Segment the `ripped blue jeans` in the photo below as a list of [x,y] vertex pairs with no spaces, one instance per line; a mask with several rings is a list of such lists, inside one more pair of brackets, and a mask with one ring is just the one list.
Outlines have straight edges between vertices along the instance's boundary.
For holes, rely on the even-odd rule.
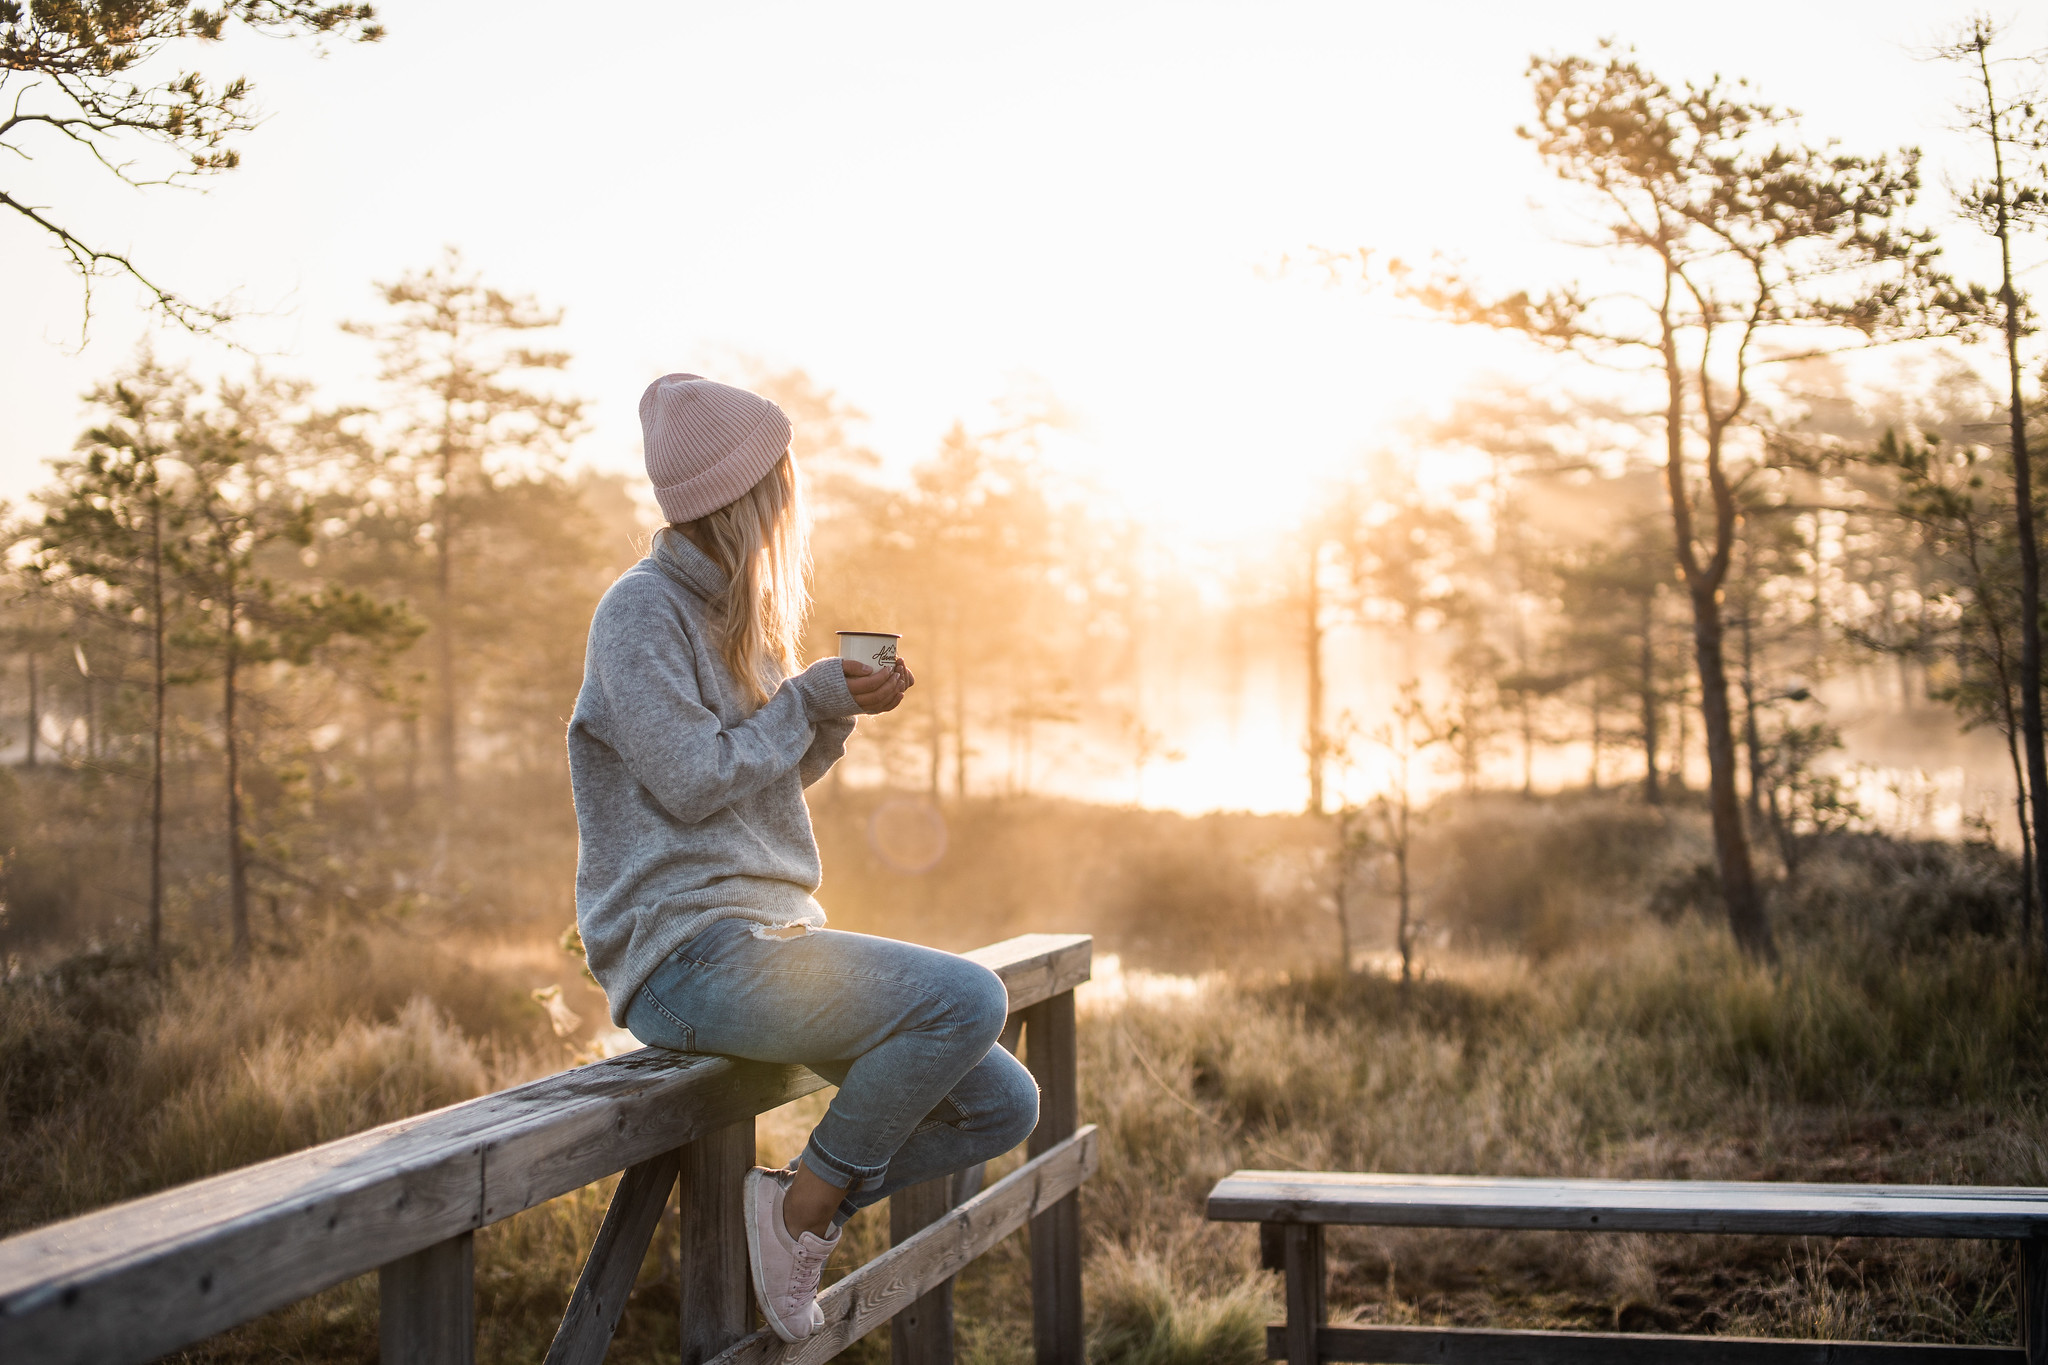
[[776,938],[743,921],[723,919],[693,937],[658,967],[627,1010],[627,1027],[642,1042],[663,1048],[804,1065],[840,1087],[799,1160],[831,1185],[849,1189],[840,1220],[895,1190],[969,1167],[1015,1148],[1037,1124],[1038,1090],[1026,1067],[996,1043],[1008,1013],[1005,988],[990,970],[953,954],[894,940],[825,929]]

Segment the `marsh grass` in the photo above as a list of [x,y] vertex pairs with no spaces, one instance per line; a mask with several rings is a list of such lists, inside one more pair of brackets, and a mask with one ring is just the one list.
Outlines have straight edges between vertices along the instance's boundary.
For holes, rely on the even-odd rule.
[[[1483,840],[1444,837],[1436,887],[1471,928],[1426,958],[1420,981],[1275,968],[1095,994],[1082,1010],[1082,1115],[1103,1127],[1103,1168],[1082,1194],[1091,1358],[1140,1365],[1259,1359],[1262,1323],[1278,1315],[1278,1278],[1258,1270],[1253,1230],[1204,1222],[1201,1201],[1216,1178],[1240,1166],[1463,1173],[2048,1184],[2048,1003],[2041,978],[1984,916],[2008,872],[1991,854],[1942,846],[1823,847],[1779,905],[1788,955],[1775,973],[1741,961],[1719,927],[1682,913],[1665,923],[1644,912],[1656,885],[1689,857],[1690,827],[1628,815],[1621,836],[1578,827],[1605,817],[1592,806],[1530,815],[1538,836],[1503,838],[1552,880],[1481,872]],[[118,948],[75,954],[0,984],[0,1230],[13,1231],[542,1075],[592,1054],[604,1004],[555,942],[560,920],[484,913],[519,892],[478,877],[462,912],[299,929],[296,944],[242,969],[190,955],[156,976]],[[1995,1244],[1348,1229],[1332,1235],[1332,1311],[1353,1320],[1993,1342],[2014,1337],[2011,1253]],[[478,1237],[479,1358],[539,1361],[616,1182],[606,1180],[485,1230]],[[363,1277],[183,1353],[186,1361],[360,1361],[376,1354],[375,1277]],[[957,1286],[962,1359],[983,1363],[1029,1358],[1028,1256],[1018,1237],[975,1264]],[[673,1360],[678,1240],[673,1211],[657,1231],[611,1359]],[[761,1159],[790,1158],[828,1098],[821,1093],[760,1120]],[[886,1208],[854,1220],[835,1277],[886,1246]],[[1553,887],[1578,865],[1606,899],[1596,915]],[[581,1023],[566,1039],[532,992],[552,985]],[[1147,961],[1133,933],[1119,940],[1134,967],[1208,962],[1209,949]],[[1502,907],[1527,894],[1550,908],[1523,924]],[[846,1358],[879,1363],[888,1349],[878,1333]],[[1269,933],[1272,906],[1247,912]]]

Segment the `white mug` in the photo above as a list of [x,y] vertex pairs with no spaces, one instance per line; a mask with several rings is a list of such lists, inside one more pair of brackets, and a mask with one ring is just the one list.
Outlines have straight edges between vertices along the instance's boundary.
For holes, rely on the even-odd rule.
[[840,659],[848,661],[856,661],[884,671],[893,668],[897,661],[897,643],[902,636],[892,633],[839,631]]

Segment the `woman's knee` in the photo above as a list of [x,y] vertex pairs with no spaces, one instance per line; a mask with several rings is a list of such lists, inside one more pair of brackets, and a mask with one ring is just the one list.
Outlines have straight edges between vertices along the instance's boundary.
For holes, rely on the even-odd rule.
[[1039,1114],[1040,1094],[1035,1079],[1020,1063],[1003,1067],[1003,1079],[998,1106],[991,1123],[1000,1144],[999,1151],[1008,1151],[1025,1141],[1035,1129]]
[[956,958],[945,993],[949,1021],[955,1024],[971,1047],[985,1050],[999,1039],[1007,1020],[1008,1000],[1006,988],[995,973],[977,963]]

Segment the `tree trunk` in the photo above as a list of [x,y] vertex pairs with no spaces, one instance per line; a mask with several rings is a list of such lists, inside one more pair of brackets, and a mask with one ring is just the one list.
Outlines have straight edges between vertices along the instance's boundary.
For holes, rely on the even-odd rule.
[[1307,676],[1307,717],[1305,743],[1308,766],[1308,814],[1321,814],[1325,807],[1324,772],[1327,743],[1323,728],[1324,696],[1319,580],[1320,544],[1312,538],[1307,567],[1305,637]]
[[1701,713],[1709,763],[1710,807],[1716,856],[1732,931],[1739,946],[1752,957],[1775,961],[1776,951],[1753,870],[1736,780],[1735,737],[1723,651],[1723,633],[1718,595],[1711,589],[1693,591],[1695,652],[1701,685]]
[[1646,804],[1653,806],[1660,804],[1658,761],[1658,703],[1655,684],[1654,623],[1655,593],[1645,593],[1642,599],[1639,699],[1645,760],[1644,797]]
[[75,658],[80,662],[82,706],[85,725],[84,757],[88,763],[96,762],[99,756],[100,741],[95,683],[81,646],[75,646]]
[[[2048,829],[2048,745],[2044,745],[2043,710],[2041,691],[2042,647],[2040,615],[2040,571],[2026,414],[2022,384],[2021,305],[2013,278],[2007,198],[1995,91],[1988,68],[1988,54],[1980,47],[1978,54],[1986,95],[1995,171],[1996,233],[2000,245],[2002,270],[2000,295],[2008,364],[2010,442],[2014,473],[2015,507],[2020,570],[2021,650],[2019,685],[2022,728],[2034,832]],[[2048,907],[2048,858],[2035,859],[2035,900]],[[2048,916],[2044,916],[2044,945],[2048,945]]]
[[1762,821],[1762,796],[1766,784],[1759,725],[1754,673],[1753,641],[1750,611],[1751,600],[1745,583],[1744,609],[1741,619],[1741,688],[1744,704],[1744,746],[1747,758],[1748,780],[1747,807],[1752,828]]
[[966,690],[963,670],[956,667],[954,685],[952,692],[956,799],[964,801],[968,791],[968,752]]
[[1604,697],[1600,678],[1596,675],[1593,680],[1590,705],[1591,719],[1591,758],[1589,768],[1589,789],[1596,794],[1601,790],[1600,779],[1604,742]]
[[247,874],[247,857],[242,828],[242,802],[237,711],[238,671],[237,605],[232,585],[226,593],[226,641],[223,662],[223,712],[231,935],[231,948],[234,962],[245,963],[251,953]]
[[438,690],[435,723],[443,809],[441,818],[445,822],[455,811],[458,793],[457,733],[453,597],[452,586],[452,515],[447,481],[451,474],[448,459],[444,454],[442,504],[437,521],[437,650]]
[[164,886],[163,860],[165,799],[164,779],[166,711],[167,701],[166,624],[164,617],[161,504],[153,495],[151,509],[151,607],[152,667],[151,804],[150,884],[148,908],[149,949],[153,963],[161,958]]
[[1687,777],[1686,766],[1690,735],[1688,721],[1690,710],[1690,698],[1681,694],[1675,705],[1675,729],[1669,785],[1676,791],[1682,792],[1687,790]]
[[1529,689],[1525,687],[1518,693],[1519,715],[1522,758],[1522,774],[1521,793],[1525,798],[1533,795],[1533,757],[1535,741],[1533,726],[1532,705]]
[[1403,788],[1397,813],[1398,825],[1395,849],[1398,903],[1397,943],[1400,959],[1400,981],[1404,992],[1411,980],[1411,893],[1409,871],[1410,810],[1407,789],[1407,761],[1404,755],[1401,766]]
[[37,654],[32,650],[27,653],[27,671],[28,705],[25,766],[32,769],[38,766],[38,749],[40,734],[40,721],[39,670]]
[[1334,897],[1340,950],[1340,975],[1348,978],[1352,969],[1352,952],[1349,917],[1349,892],[1353,861],[1353,833],[1354,813],[1348,805],[1338,816],[1338,842]]
[[406,808],[409,814],[417,807],[419,795],[419,770],[422,745],[420,719],[416,710],[410,710],[404,719],[406,749],[404,763],[404,787]]
[[[1713,516],[1712,556],[1703,565],[1693,535],[1693,512],[1684,455],[1687,422],[1685,380],[1670,312],[1675,273],[1667,266],[1666,296],[1660,310],[1662,359],[1667,381],[1665,480],[1672,518],[1674,550],[1692,602],[1696,661],[1701,684],[1700,704],[1709,763],[1711,815],[1720,880],[1734,938],[1748,956],[1775,962],[1775,949],[1751,862],[1736,780],[1734,733],[1726,673],[1719,595],[1727,577],[1738,514],[1732,489],[1721,466],[1721,440],[1740,405],[1719,416],[1713,412],[1704,372],[1699,398],[1707,420],[1706,476]],[[1703,351],[1711,348],[1711,334],[1703,342]]]

